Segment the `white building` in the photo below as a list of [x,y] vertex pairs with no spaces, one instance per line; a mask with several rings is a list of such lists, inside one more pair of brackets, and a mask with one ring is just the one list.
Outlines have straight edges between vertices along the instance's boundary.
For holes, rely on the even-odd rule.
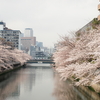
[[20,36],[21,32],[18,30],[13,30],[9,29],[6,27],[4,22],[0,22],[0,37],[3,38],[8,42],[12,43],[12,46],[18,49],[20,49],[21,44],[21,40]]
[[0,37],[4,38],[6,41],[11,42],[12,42],[13,46],[14,47],[18,49],[20,49],[21,42],[20,39],[21,41],[20,36],[21,32],[18,30],[0,30]]
[[25,37],[33,37],[33,29],[31,28],[25,28],[24,38]]
[[6,24],[4,22],[0,22],[0,30],[3,30],[5,28]]

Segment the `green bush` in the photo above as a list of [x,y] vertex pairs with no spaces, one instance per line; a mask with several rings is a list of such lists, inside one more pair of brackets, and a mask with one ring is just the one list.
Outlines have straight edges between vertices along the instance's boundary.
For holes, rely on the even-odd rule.
[[92,25],[96,25],[100,24],[100,21],[96,18],[94,18],[92,22]]
[[94,88],[90,86],[86,86],[92,91],[95,92]]

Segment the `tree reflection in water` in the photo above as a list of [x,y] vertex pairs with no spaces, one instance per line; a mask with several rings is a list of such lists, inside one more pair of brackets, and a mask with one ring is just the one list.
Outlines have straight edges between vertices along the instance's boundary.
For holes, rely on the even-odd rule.
[[70,83],[69,81],[64,81],[60,80],[60,79],[58,74],[55,74],[55,85],[53,95],[54,96],[58,99],[56,100],[87,100],[85,97],[75,91],[75,87],[71,84]]
[[[21,70],[17,73],[21,73],[19,74],[10,73],[10,75],[9,79],[5,79],[7,80],[1,82],[0,85],[0,100],[5,100],[8,96],[12,95],[16,95],[16,91],[17,92],[21,93],[19,92],[21,91],[18,91],[19,86],[21,82],[25,82],[23,81],[27,79],[27,74],[25,75],[26,74],[22,75],[25,70]],[[15,94],[13,94],[14,92]],[[15,77],[15,75],[16,75],[16,76]],[[19,95],[20,95],[21,94],[19,94]]]

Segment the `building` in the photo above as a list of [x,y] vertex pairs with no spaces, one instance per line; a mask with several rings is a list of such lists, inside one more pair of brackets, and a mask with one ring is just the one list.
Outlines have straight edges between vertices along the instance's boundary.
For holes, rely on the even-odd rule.
[[[98,8],[99,14],[100,12],[100,5],[99,3]],[[98,16],[98,20],[100,20],[100,13]],[[100,0],[99,1],[100,3]]]
[[41,48],[37,46],[30,46],[30,55],[31,55],[33,59],[48,59],[52,56],[53,52],[51,49],[50,47],[50,49],[46,47]]
[[22,33],[21,32],[20,37],[24,37],[24,33]]
[[27,53],[30,54],[31,50],[30,51],[30,46],[35,46],[36,44],[36,37],[33,37],[33,29],[31,28],[25,28],[24,36],[22,37],[21,38],[21,50],[22,50]]
[[43,46],[43,42],[40,42],[36,41],[36,44],[37,46],[42,48]]
[[[99,25],[100,23],[100,14],[99,14],[97,18],[95,18],[83,27],[76,32],[76,35],[80,36],[79,35],[87,32],[92,29],[96,29],[95,25]],[[98,9],[99,13],[100,13],[100,4],[98,5]],[[99,1],[99,3],[100,3],[100,0]]]
[[25,37],[33,37],[33,29],[31,28],[25,28],[24,38]]
[[30,46],[35,46],[36,44],[36,37],[23,37],[21,38],[21,42],[22,50],[24,50],[27,54],[29,50],[30,52]]
[[21,42],[20,39],[21,41],[20,36],[21,32],[19,30],[15,30],[9,29],[7,28],[5,23],[4,22],[0,22],[0,37],[3,38],[8,42],[12,43],[12,47],[14,47],[18,49],[20,49]]
[[48,58],[44,53],[43,51],[37,51],[35,54],[35,59],[43,59],[41,60],[45,59],[49,59]]
[[4,30],[4,29],[6,26],[7,25],[3,22],[0,22],[0,30]]
[[30,46],[30,52],[31,50],[30,55],[31,55],[33,59],[48,59],[47,55],[42,51],[38,48],[40,47],[34,46]]
[[93,29],[93,20],[91,21],[84,26],[75,33],[78,35],[82,34],[80,33],[85,33],[92,29]]

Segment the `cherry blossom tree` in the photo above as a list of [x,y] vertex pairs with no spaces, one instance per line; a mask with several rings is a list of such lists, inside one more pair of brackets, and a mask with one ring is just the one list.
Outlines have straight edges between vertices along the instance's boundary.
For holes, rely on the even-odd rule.
[[1,42],[0,40],[0,72],[4,71],[5,70],[13,69],[14,68],[13,64],[18,63],[21,65],[24,65],[27,60],[31,59],[31,56],[30,56],[22,51],[15,48],[11,48],[13,47],[6,45],[8,44],[4,45],[2,44],[5,43],[3,39]]
[[96,84],[100,83],[100,32],[99,27],[100,29],[99,25],[96,29],[92,29],[85,32],[80,33],[80,35],[76,34],[75,35],[73,38],[63,37],[61,41],[58,42],[57,50],[53,55],[56,67],[56,69],[60,75],[61,79],[65,80],[69,78],[72,79],[77,86],[82,85],[88,86],[96,83]]

